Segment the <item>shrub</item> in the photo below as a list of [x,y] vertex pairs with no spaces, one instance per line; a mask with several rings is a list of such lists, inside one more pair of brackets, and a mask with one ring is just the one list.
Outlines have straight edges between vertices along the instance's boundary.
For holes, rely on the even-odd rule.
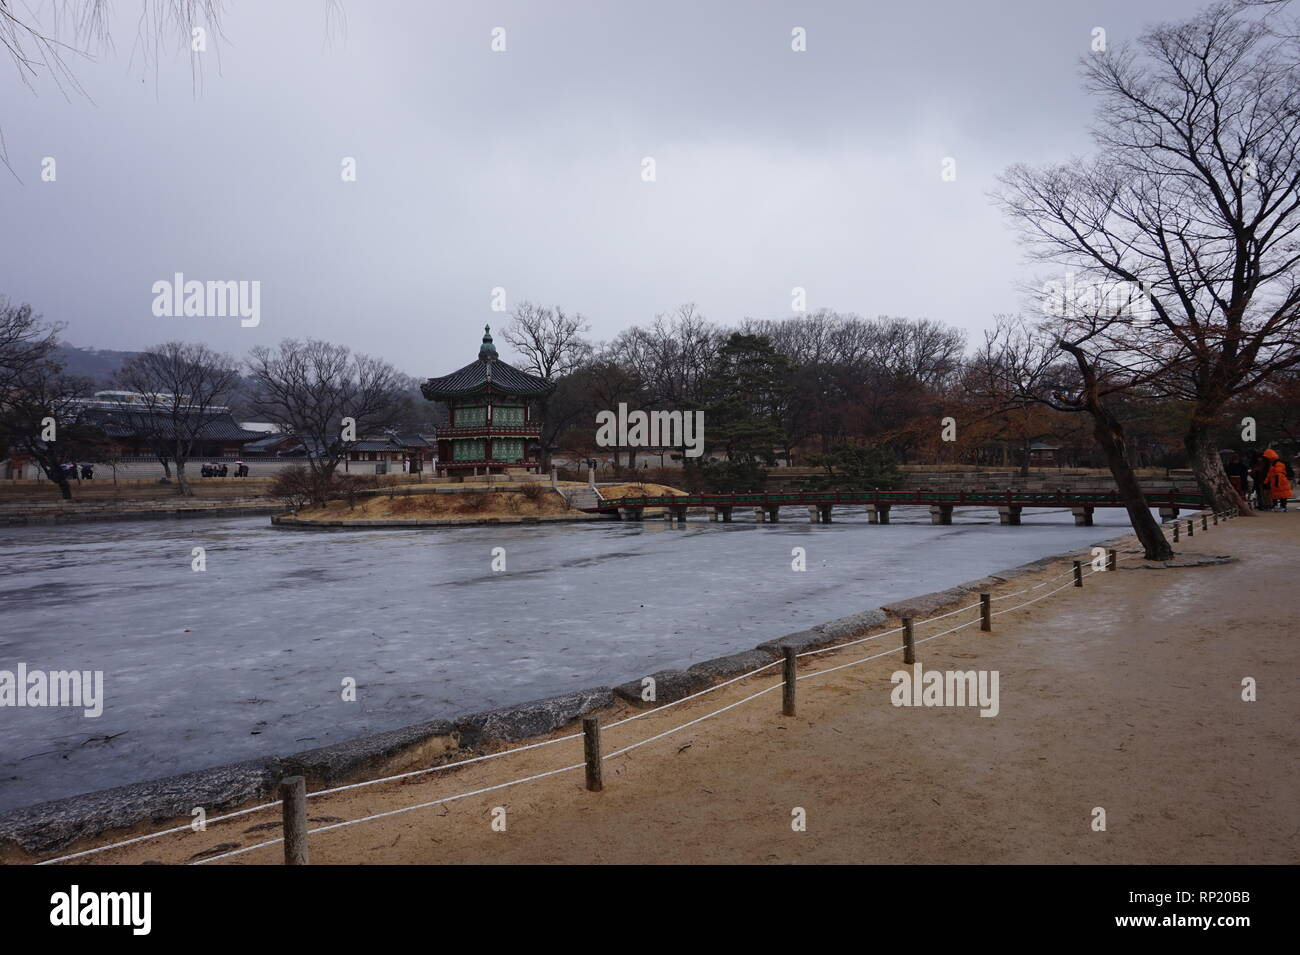
[[307,503],[317,502],[324,497],[320,493],[320,481],[316,474],[302,465],[294,465],[277,471],[268,490],[271,496],[282,501],[288,506],[294,509],[303,508]]
[[357,501],[363,492],[376,487],[375,476],[345,474],[341,475],[335,474],[331,484],[329,497],[336,500],[340,499],[346,501],[349,510],[354,509]]

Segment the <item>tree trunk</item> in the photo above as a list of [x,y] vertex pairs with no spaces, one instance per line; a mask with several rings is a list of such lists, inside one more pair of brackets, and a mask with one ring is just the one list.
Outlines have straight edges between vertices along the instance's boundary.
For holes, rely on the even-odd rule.
[[192,496],[194,492],[190,486],[185,475],[185,462],[181,460],[177,460],[176,465],[176,473],[178,492],[179,496]]
[[1184,443],[1199,489],[1209,502],[1213,510],[1220,512],[1235,508],[1243,515],[1253,515],[1252,510],[1247,500],[1236,491],[1227,475],[1206,423],[1206,418],[1199,407],[1194,412],[1192,422],[1184,438]]
[[1120,497],[1124,503],[1132,525],[1143,548],[1145,559],[1162,561],[1172,559],[1173,551],[1159,524],[1152,515],[1139,481],[1125,454],[1125,440],[1123,426],[1109,410],[1097,402],[1088,409],[1094,420],[1094,435],[1104,453]]
[[59,463],[48,464],[38,456],[32,455],[36,462],[47,476],[59,489],[63,500],[72,500],[73,495],[69,482]]

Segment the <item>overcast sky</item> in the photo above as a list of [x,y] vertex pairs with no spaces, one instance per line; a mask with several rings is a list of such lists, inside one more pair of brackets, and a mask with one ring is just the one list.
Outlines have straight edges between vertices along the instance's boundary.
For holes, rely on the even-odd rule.
[[[491,309],[491,290],[584,313],[598,341],[689,300],[716,322],[789,316],[793,286],[807,289],[807,307],[935,319],[975,331],[1024,303],[1018,286],[1032,273],[988,193],[1009,163],[1058,161],[1088,152],[1092,108],[1077,71],[1099,25],[1112,45],[1134,38],[1145,24],[1195,13],[1194,0],[943,0],[939,2],[433,2],[429,0],[343,0],[347,30],[330,40],[324,0],[231,0],[196,91],[186,50],[174,50],[152,71],[135,48],[139,0],[118,0],[112,47],[72,66],[87,95],[63,97],[47,80],[26,91],[7,60],[0,60],[0,125],[17,179],[0,169],[0,293],[66,325],[65,339],[77,345],[133,349],[175,338],[202,341],[237,355],[284,337],[321,337],[383,356],[415,376],[441,375],[474,358],[483,323],[504,323]],[[151,285],[180,271],[187,279],[261,281],[261,325],[244,329],[237,318],[155,318]],[[340,178],[343,157],[356,157],[356,182]],[[806,29],[807,52],[791,51],[793,28]],[[655,159],[657,182],[642,181],[642,158]],[[56,159],[56,181],[41,180],[43,157]],[[495,27],[505,28],[506,52],[490,49]],[[941,179],[944,157],[956,160],[956,181]]]

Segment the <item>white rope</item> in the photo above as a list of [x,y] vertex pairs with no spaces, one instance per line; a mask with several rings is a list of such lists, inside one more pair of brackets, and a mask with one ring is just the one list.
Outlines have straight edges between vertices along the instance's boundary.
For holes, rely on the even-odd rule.
[[[522,778],[435,800],[370,815],[308,830],[307,835],[316,834],[360,823],[393,816],[490,792],[570,771],[585,766],[583,762]],[[189,863],[194,866],[238,855],[284,842],[282,837]]]
[[784,683],[778,683],[695,719],[618,750],[602,757],[602,760],[609,759],[619,756],[696,724],[782,687]]
[[749,678],[784,661],[778,659],[756,669],[677,700],[653,708],[624,719],[602,726],[602,729],[612,729],[665,710],[674,706],[705,695],[714,691]]
[[[583,735],[576,733],[521,746],[495,753],[487,754],[422,769],[306,793],[305,798],[309,799],[345,791],[459,767],[579,738]],[[191,825],[187,824],[43,861],[36,865],[49,865],[111,850],[192,829]],[[282,801],[278,800],[208,819],[206,825],[280,806]]]
[[[189,830],[194,831],[191,823],[136,837],[126,840],[42,861],[35,864],[39,866],[51,865],[113,849],[146,841],[163,836]],[[204,825],[214,823],[264,810],[279,805],[281,801],[277,801],[241,810],[206,820]]]

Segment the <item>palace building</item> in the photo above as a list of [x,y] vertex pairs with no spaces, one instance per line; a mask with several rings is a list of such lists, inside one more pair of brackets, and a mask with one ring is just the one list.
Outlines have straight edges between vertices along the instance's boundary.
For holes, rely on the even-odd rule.
[[545,379],[516,369],[498,357],[489,329],[486,325],[477,360],[443,377],[428,379],[420,388],[426,400],[445,402],[449,411],[448,425],[438,430],[437,438],[439,466],[446,468],[449,474],[484,473],[503,473],[509,470],[535,470],[539,468],[541,455],[541,421],[535,413],[535,402],[554,391],[555,385]]

